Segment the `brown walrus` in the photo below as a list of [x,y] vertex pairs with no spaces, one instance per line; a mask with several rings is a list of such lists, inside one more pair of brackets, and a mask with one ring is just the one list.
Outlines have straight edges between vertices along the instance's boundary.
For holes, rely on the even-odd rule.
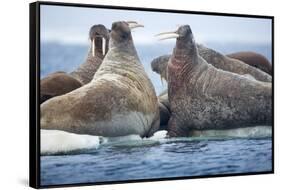
[[80,134],[84,134],[113,137],[134,134],[140,135],[141,137],[150,136],[159,128],[159,112],[156,94],[152,83],[145,72],[143,65],[141,64],[134,45],[130,28],[142,26],[134,22],[116,22],[112,24],[112,29],[110,35],[110,42],[109,50],[96,74],[91,82],[71,92],[64,95],[55,97],[41,104],[41,129],[56,129]]
[[89,51],[85,62],[81,65],[74,71],[70,73],[63,72],[59,72],[53,73],[44,78],[40,82],[40,102],[42,103],[47,100],[53,97],[68,93],[75,89],[76,89],[89,82],[90,82],[94,75],[97,70],[102,62],[103,59],[108,50],[108,46],[109,34],[108,30],[102,25],[95,25],[91,27],[89,32],[89,36],[91,43]]
[[188,25],[180,26],[177,31],[168,33],[170,38],[177,38],[176,45],[167,67],[168,77],[168,96],[170,104],[171,117],[168,123],[168,132],[169,136],[188,136],[190,131],[195,130],[220,129],[227,129],[245,127],[260,125],[272,125],[272,84],[249,79],[241,75],[225,71],[218,69],[204,60],[199,54],[193,36],[191,29]]
[[240,51],[242,52],[237,52],[229,54],[227,54],[227,56],[232,58],[240,60],[247,64],[257,68],[271,75],[272,75],[272,66],[271,64],[266,57],[258,53],[249,51]]
[[55,72],[42,79],[40,82],[40,103],[42,103],[51,98],[57,96],[65,94],[74,90],[82,86],[82,85],[78,80],[74,78],[70,75],[64,72]]
[[[257,69],[245,64],[238,60],[230,58],[212,49],[206,47],[202,45],[197,44],[198,51],[200,56],[206,60],[207,62],[220,69],[244,75],[245,77],[252,78],[254,78],[250,76],[254,76],[262,81],[271,82],[271,76]],[[151,65],[152,70],[160,75],[161,79],[161,81],[163,77],[166,81],[167,79],[167,68],[168,62],[171,56],[172,55],[163,55],[152,60]],[[166,102],[168,101],[168,96],[161,95],[161,99],[159,96],[160,122],[161,120],[160,125],[167,125],[170,116],[167,111],[167,108],[169,111],[169,107],[163,105],[163,101]]]
[[160,130],[166,130],[167,124],[169,120],[170,116],[170,103],[169,105],[167,90],[164,90],[158,97],[158,103],[160,115]]
[[[238,60],[239,59],[234,59],[224,55],[212,49],[206,47],[202,45],[197,44],[198,54],[210,64],[219,69],[247,76],[249,75],[253,77],[257,80],[259,80],[265,82],[271,82],[272,80],[272,76],[264,72],[257,68],[255,68]],[[160,74],[162,80],[163,77],[166,81],[167,79],[167,67],[169,59],[171,55],[163,55],[152,60],[151,65],[152,70],[157,73]]]
[[91,27],[89,34],[90,39],[92,43],[91,44],[86,61],[81,65],[74,71],[70,73],[73,77],[80,81],[83,85],[88,83],[92,80],[94,75],[98,69],[101,64],[103,59],[108,51],[109,39],[109,32],[104,25],[98,24],[100,25],[95,25]]

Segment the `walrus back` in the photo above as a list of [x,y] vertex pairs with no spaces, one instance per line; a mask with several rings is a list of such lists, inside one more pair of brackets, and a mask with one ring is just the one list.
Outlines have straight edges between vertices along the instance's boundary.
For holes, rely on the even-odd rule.
[[[150,131],[155,120],[159,120],[159,113],[156,94],[152,85],[145,73],[144,69],[140,63],[131,62],[131,64],[121,66],[115,59],[112,61],[105,59],[91,82],[78,89],[67,94],[53,99],[47,102],[41,106],[41,126],[45,129],[57,129],[80,134],[86,134],[106,136],[121,136],[133,134],[137,134],[141,136],[145,136],[149,133],[154,133]],[[158,129],[159,125],[155,124],[156,127],[152,131]],[[55,108],[50,112],[51,107]],[[45,113],[45,106],[47,111]]]
[[82,86],[82,84],[77,80],[68,74],[64,72],[55,72],[42,79],[40,82],[40,102],[42,103],[51,98],[57,96],[64,94],[65,94]]
[[267,58],[260,54],[253,52],[245,51],[247,52],[238,52],[226,55],[229,57],[240,60],[248,64],[253,67],[255,67],[271,75],[272,75],[272,68],[271,64],[267,59]]
[[[252,80],[237,74],[225,71],[219,70],[203,61],[201,57],[201,72],[197,69],[197,73],[201,73],[190,79],[194,81],[194,83],[190,82],[185,86],[185,95],[181,94],[178,98],[175,94],[172,98],[177,98],[177,105],[173,104],[173,110],[179,110],[176,112],[183,114],[177,117],[183,118],[189,127],[195,129],[225,129],[258,125],[259,124],[272,125],[272,107],[271,97],[272,99],[271,83],[268,83]],[[186,112],[180,112],[183,108]]]

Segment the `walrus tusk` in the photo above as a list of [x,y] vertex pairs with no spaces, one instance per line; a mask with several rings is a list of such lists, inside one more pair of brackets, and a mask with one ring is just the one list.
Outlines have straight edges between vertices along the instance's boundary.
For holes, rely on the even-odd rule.
[[161,83],[163,87],[163,77],[164,76],[160,75]]
[[167,33],[169,32],[165,33],[164,35],[164,33],[156,35],[159,36],[158,40],[164,40],[169,39],[176,38],[180,37],[178,36],[180,35],[173,32],[171,32]]
[[163,79],[166,80],[164,76],[166,71],[160,73],[160,77],[162,85],[163,87]]
[[95,55],[95,40],[93,38],[92,43],[92,54],[94,58]]
[[169,34],[176,34],[176,31],[173,31],[169,32],[164,32],[156,34],[155,36],[157,36]]
[[105,45],[106,47],[106,42],[105,38],[102,37],[102,55],[105,55],[105,47],[106,49]]
[[135,21],[125,21],[129,24],[132,24],[133,23],[137,24],[137,22]]
[[136,23],[128,23],[129,25],[129,27],[132,31],[132,29],[140,27],[144,27],[144,25]]

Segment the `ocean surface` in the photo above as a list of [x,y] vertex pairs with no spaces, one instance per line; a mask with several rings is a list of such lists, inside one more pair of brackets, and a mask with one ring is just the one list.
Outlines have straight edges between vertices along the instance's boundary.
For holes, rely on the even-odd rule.
[[[142,139],[137,136],[131,136],[116,138],[110,138],[82,135],[78,135],[57,131],[51,131],[41,130],[41,185],[50,185],[129,180],[189,176],[244,173],[255,172],[263,172],[272,170],[272,142],[271,127],[258,127],[254,130],[241,130],[231,131],[227,133],[217,133],[213,131],[205,134],[200,134],[195,137],[165,139],[166,131],[157,132],[153,137],[146,139]],[[59,71],[71,71],[84,61],[87,54],[88,49],[87,45],[79,45],[63,44],[55,42],[43,42],[41,45],[41,78],[52,72]],[[149,46],[143,45],[136,46],[140,58],[146,71],[155,87],[157,94],[161,93],[167,87],[165,82],[162,84],[159,76],[150,70],[150,63],[153,58],[171,52],[173,45],[164,45],[160,48],[152,45]],[[236,51],[247,50],[255,51],[261,53],[271,61],[271,44],[222,44],[208,43],[207,46],[215,49],[223,53],[231,53]]]
[[[247,134],[248,137],[237,137],[212,136],[166,139],[163,131],[157,132],[152,138],[144,139],[134,135],[125,137],[115,138],[106,138],[91,136],[64,137],[67,133],[58,135],[51,134],[46,135],[46,131],[41,130],[41,135],[46,146],[41,151],[41,185],[50,185],[113,181],[135,180],[140,179],[163,178],[186,176],[192,176],[226,174],[257,172],[264,172],[272,170],[272,142],[270,129],[262,129],[263,136],[257,133]],[[53,144],[44,141],[52,139],[52,143],[59,142],[69,143],[70,147],[57,147],[53,150]],[[52,135],[56,136],[51,139]]]

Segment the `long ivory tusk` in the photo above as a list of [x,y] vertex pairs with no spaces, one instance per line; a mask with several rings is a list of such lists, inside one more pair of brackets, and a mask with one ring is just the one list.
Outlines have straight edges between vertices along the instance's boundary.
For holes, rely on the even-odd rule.
[[95,54],[95,41],[93,37],[92,44],[92,55],[94,58]]
[[125,21],[129,24],[133,23],[137,24],[137,22],[135,21]]
[[160,76],[162,87],[164,85],[163,82],[163,78],[161,74]]
[[130,23],[129,26],[130,29],[132,29],[140,27],[144,27],[145,26],[140,24],[134,23]]
[[154,35],[157,36],[169,34],[176,34],[176,31],[173,31],[169,32],[164,32]]
[[105,55],[106,52],[105,51],[106,42],[105,38],[102,37],[102,55]]
[[171,34],[166,34],[158,38],[160,39],[157,40],[163,40],[177,38],[179,37],[179,35],[175,33],[169,33]]

